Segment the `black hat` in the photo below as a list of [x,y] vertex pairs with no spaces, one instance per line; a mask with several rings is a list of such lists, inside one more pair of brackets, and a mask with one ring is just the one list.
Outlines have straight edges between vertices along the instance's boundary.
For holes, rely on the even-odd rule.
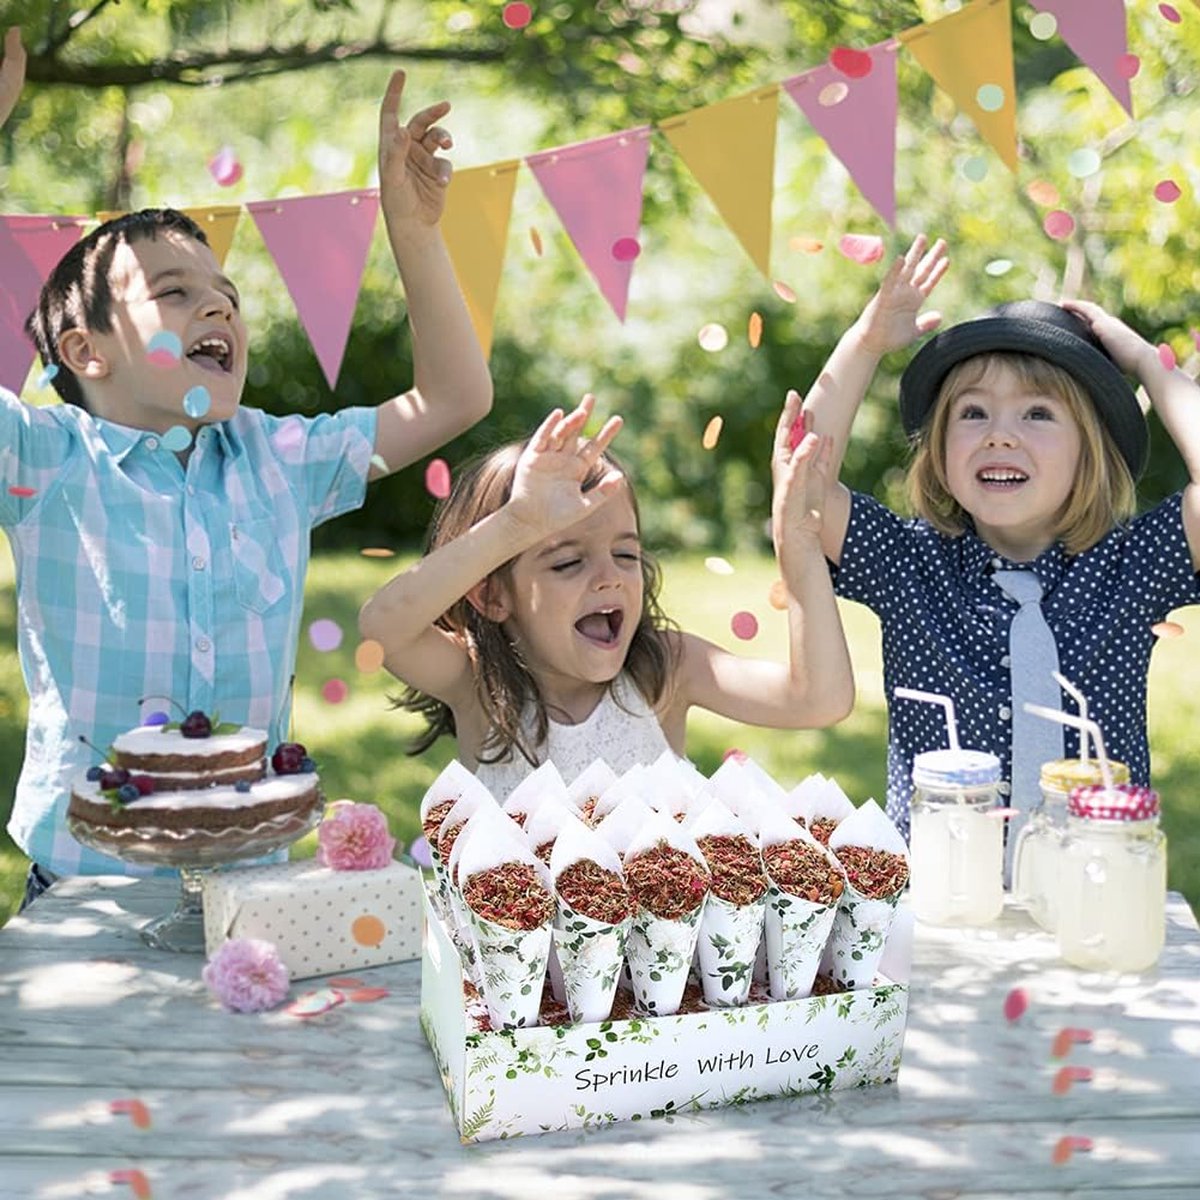
[[1019,352],[1043,358],[1070,374],[1089,396],[1135,480],[1145,468],[1148,452],[1148,431],[1145,418],[1131,386],[1083,319],[1059,305],[1040,301],[1026,300],[1002,304],[977,318],[952,327],[934,336],[921,348],[901,376],[899,400],[902,423],[909,436],[916,435],[930,414],[946,376],[956,364],[977,355],[995,352]]

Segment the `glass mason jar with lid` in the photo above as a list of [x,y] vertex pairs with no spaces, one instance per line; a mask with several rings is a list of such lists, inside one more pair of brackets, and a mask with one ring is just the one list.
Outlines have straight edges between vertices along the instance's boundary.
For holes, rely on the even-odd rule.
[[[1025,907],[1033,920],[1043,929],[1053,933],[1057,923],[1057,891],[1061,842],[1067,826],[1068,795],[1073,788],[1102,783],[1102,773],[1098,761],[1064,758],[1043,764],[1040,776],[1042,802],[1019,833],[1014,852],[1013,891],[1015,899]],[[1128,766],[1112,760],[1109,764],[1114,783],[1126,783],[1129,778]]]
[[999,916],[1003,905],[1003,820],[987,814],[997,805],[1001,770],[1000,759],[989,753],[962,748],[919,753],[914,759],[910,849],[911,901],[915,917],[927,923],[942,925],[983,925]]
[[1096,970],[1139,972],[1155,965],[1165,940],[1166,840],[1159,827],[1159,797],[1152,789],[1126,784],[1112,787],[1090,786],[1073,789],[1069,797],[1067,829],[1061,845],[1058,908],[1058,938],[1061,955],[1071,965]]

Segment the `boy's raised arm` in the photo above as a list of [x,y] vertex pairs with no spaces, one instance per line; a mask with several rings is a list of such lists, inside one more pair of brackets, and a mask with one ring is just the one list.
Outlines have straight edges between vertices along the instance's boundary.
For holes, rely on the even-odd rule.
[[[830,481],[837,481],[854,419],[883,354],[906,346],[941,323],[940,313],[919,311],[949,265],[944,241],[940,239],[927,249],[927,238],[918,234],[905,254],[894,261],[874,296],[838,343],[804,401],[805,427],[831,440]],[[849,494],[845,488],[832,483],[825,504],[820,541],[826,558],[838,562],[849,518]]]
[[4,53],[0,65],[0,128],[4,125],[18,100],[24,84],[25,74],[26,54],[21,40],[20,27],[14,26],[8,29],[4,41]]
[[389,239],[405,291],[413,342],[414,386],[380,408],[375,450],[388,469],[372,465],[372,479],[414,462],[475,424],[491,410],[492,381],[439,228],[452,165],[436,153],[451,146],[450,134],[435,123],[450,110],[448,101],[424,109],[402,125],[398,116],[405,80],[404,71],[394,72],[380,108],[379,167],[381,202]]

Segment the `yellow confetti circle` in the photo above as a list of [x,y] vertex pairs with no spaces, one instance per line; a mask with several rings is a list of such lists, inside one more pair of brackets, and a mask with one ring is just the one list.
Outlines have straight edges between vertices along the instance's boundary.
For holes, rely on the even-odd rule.
[[395,551],[387,548],[379,547],[369,547],[361,550],[362,556],[370,558],[388,558],[395,556]]
[[372,639],[368,639],[361,642],[355,650],[355,666],[362,674],[370,674],[376,672],[382,668],[385,655],[384,648],[379,642]]
[[749,345],[754,349],[757,349],[761,342],[763,327],[763,320],[761,315],[756,311],[750,314],[747,333]]
[[704,350],[711,352],[718,352],[724,349],[728,343],[728,333],[724,326],[719,323],[713,322],[705,325],[700,329],[697,336],[699,344]]
[[543,244],[541,236],[537,228],[531,226],[529,230],[529,235],[535,254],[540,257],[543,253]]
[[705,450],[711,450],[716,447],[723,427],[723,418],[719,415],[713,417],[707,424],[702,437],[702,445]]
[[770,607],[780,611],[785,611],[788,607],[788,592],[783,580],[777,580],[771,586],[768,597]]
[[712,573],[719,575],[732,575],[734,572],[734,568],[725,558],[718,556],[711,556],[705,559],[705,567]]

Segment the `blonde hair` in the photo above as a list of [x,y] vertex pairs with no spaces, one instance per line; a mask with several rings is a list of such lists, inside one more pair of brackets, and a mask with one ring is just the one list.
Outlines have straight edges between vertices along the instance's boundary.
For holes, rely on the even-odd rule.
[[917,435],[914,455],[907,478],[909,499],[915,512],[946,536],[958,536],[966,530],[969,515],[950,493],[947,477],[945,447],[950,416],[955,400],[1000,366],[1011,371],[1027,391],[1062,399],[1080,432],[1081,444],[1076,483],[1052,527],[1052,535],[1071,556],[1085,551],[1134,514],[1136,501],[1134,479],[1110,432],[1098,416],[1089,395],[1068,372],[1039,356],[1013,352],[994,352],[973,356],[953,366],[943,381],[931,413]]

